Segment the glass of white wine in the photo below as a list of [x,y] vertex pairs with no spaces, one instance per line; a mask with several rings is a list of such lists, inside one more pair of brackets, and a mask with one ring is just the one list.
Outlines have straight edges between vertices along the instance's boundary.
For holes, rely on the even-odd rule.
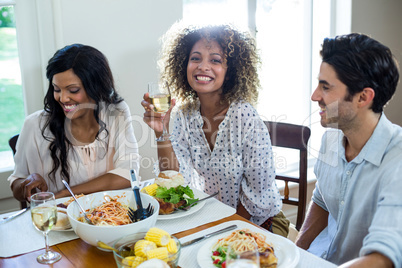
[[170,135],[167,130],[164,121],[164,116],[166,112],[170,109],[171,101],[171,97],[170,90],[167,84],[163,85],[160,84],[155,82],[152,82],[148,83],[148,90],[150,101],[154,108],[154,112],[161,113],[163,114],[162,123],[163,127],[163,131],[162,135],[158,138],[157,137],[156,141],[166,141],[169,139]]
[[61,255],[59,253],[51,251],[49,247],[48,238],[48,233],[57,222],[57,207],[54,194],[50,192],[41,192],[35,194],[31,196],[31,200],[30,204],[31,208],[31,215],[33,224],[35,228],[43,233],[45,238],[46,252],[36,258],[38,262],[44,264],[50,264],[56,262],[61,259]]
[[256,243],[251,243],[247,245],[240,245],[236,242],[231,242],[228,246],[226,258],[226,268],[260,268],[259,253],[258,247]]

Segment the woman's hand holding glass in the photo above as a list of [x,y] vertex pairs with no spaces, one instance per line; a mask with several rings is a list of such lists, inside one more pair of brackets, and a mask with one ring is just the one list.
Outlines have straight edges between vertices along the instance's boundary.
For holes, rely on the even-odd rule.
[[149,83],[148,88],[148,93],[144,94],[144,99],[141,103],[145,110],[144,116],[143,120],[150,128],[154,130],[157,137],[156,141],[167,141],[170,135],[167,130],[169,128],[170,114],[172,109],[175,105],[175,100],[171,98],[168,86],[162,87],[156,83]]
[[44,234],[45,238],[46,252],[36,258],[38,262],[44,264],[50,264],[56,262],[61,259],[61,255],[59,253],[51,251],[49,247],[48,238],[48,233],[57,222],[57,206],[54,194],[50,192],[41,192],[35,194],[31,196],[31,200],[30,204],[31,208],[31,215],[33,224],[36,229]]

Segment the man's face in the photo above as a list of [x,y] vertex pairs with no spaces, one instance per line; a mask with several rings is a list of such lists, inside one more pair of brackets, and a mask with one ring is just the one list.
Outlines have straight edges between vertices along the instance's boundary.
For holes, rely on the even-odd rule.
[[355,104],[357,96],[350,97],[346,85],[339,80],[335,71],[329,63],[322,62],[318,79],[319,81],[318,85],[311,97],[312,101],[317,101],[320,107],[321,125],[324,127],[328,127],[340,129],[344,131],[352,127],[356,121],[357,117],[357,108]]

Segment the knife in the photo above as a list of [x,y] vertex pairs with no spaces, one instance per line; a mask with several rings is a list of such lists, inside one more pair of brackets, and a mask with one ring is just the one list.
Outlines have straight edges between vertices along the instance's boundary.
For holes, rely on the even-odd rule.
[[4,218],[0,220],[0,224],[6,223],[6,222],[10,221],[20,215],[21,215],[29,209],[31,207],[26,207],[28,208],[25,208],[21,210],[14,214],[7,217],[4,217]]
[[208,234],[203,236],[189,241],[181,244],[181,247],[185,247],[199,242],[205,239],[212,237],[212,236],[220,234],[226,232],[230,230],[238,228],[237,227],[237,225],[232,225],[225,228]]

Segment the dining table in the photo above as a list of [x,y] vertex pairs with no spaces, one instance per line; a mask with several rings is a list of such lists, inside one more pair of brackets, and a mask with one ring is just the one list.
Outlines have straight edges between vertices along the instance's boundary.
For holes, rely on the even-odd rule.
[[[50,265],[46,265],[40,264],[36,261],[36,257],[45,251],[43,241],[38,243],[43,243],[38,250],[23,243],[31,244],[30,237],[30,232],[38,232],[33,228],[29,213],[27,211],[24,216],[19,216],[8,223],[0,225],[1,238],[0,247],[0,267],[4,268],[33,267],[60,267],[64,268],[71,267],[117,267],[112,252],[107,252],[89,244],[82,240],[72,231],[60,234],[63,239],[50,239],[51,243],[51,250],[59,252],[62,257],[58,262]],[[267,231],[254,224],[237,214],[235,210],[214,198],[204,201],[205,205],[196,213],[188,215],[187,218],[157,221],[155,226],[166,230],[179,239],[182,243],[209,233],[223,228],[228,225],[235,223],[261,229],[262,232]],[[308,252],[295,246],[292,241],[281,237],[282,241],[286,241],[285,245],[290,245],[289,250],[295,256],[287,256],[287,258],[297,258],[291,267],[301,268],[331,268],[337,266]],[[213,238],[209,238],[202,242],[182,248],[181,251],[178,264],[180,268],[202,268],[205,266],[197,261],[197,254],[202,248],[204,243]],[[49,235],[55,234],[55,231],[51,231]]]

